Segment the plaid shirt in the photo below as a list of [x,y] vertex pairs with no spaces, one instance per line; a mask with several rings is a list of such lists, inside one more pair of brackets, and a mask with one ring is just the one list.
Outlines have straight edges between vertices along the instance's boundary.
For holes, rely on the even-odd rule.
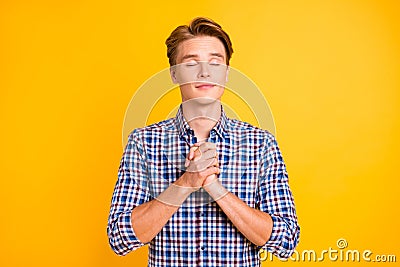
[[[219,178],[222,184],[230,191],[250,206],[270,214],[273,221],[272,233],[269,240],[262,246],[257,246],[244,237],[203,189],[192,193],[149,244],[148,266],[261,266],[258,255],[260,247],[280,257],[289,257],[299,241],[299,229],[292,195],[288,183],[288,177],[282,157],[274,137],[268,132],[241,121],[227,118],[223,110],[220,119],[210,133],[208,141],[216,143],[221,172]],[[193,131],[185,120],[180,106],[176,117],[142,128],[136,129],[131,133],[120,164],[117,181],[113,195],[107,230],[111,247],[119,255],[124,255],[144,245],[136,236],[132,227],[131,214],[134,208],[153,199],[184,173],[184,162],[189,150],[189,146],[197,141]]]

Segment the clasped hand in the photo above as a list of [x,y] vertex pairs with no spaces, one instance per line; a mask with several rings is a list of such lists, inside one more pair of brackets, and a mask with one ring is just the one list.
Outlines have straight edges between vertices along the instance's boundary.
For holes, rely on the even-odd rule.
[[191,147],[188,155],[185,162],[186,172],[181,177],[182,181],[181,185],[189,187],[193,187],[197,189],[210,183],[217,179],[217,176],[220,172],[218,161],[218,156],[215,143],[207,142],[202,143],[196,143]]

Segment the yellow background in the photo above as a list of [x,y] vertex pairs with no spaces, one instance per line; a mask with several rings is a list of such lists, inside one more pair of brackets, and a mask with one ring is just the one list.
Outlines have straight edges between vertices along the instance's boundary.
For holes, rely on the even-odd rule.
[[[199,15],[211,17],[221,24],[231,36],[235,51],[230,65],[241,70],[258,84],[269,102],[275,118],[278,141],[287,164],[301,228],[301,239],[298,250],[336,248],[337,238],[346,238],[350,249],[370,249],[376,254],[395,254],[400,257],[399,240],[399,176],[398,172],[400,71],[400,5],[398,1],[197,1],[0,1],[0,152],[0,173],[1,229],[0,266],[146,266],[146,247],[124,257],[115,256],[107,244],[106,227],[110,201],[122,152],[121,135],[124,112],[134,92],[147,78],[168,66],[164,41],[173,29]],[[264,265],[313,265],[309,263],[281,263],[274,261]],[[321,266],[342,264],[326,261],[314,264]]]

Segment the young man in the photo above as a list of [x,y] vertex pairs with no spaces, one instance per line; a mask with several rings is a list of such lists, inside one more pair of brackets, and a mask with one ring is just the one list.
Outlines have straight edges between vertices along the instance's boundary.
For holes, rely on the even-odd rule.
[[229,70],[229,61],[233,52],[230,39],[218,24],[206,18],[196,18],[187,26],[179,26],[171,34],[166,42],[172,80],[180,85],[182,103],[175,117],[140,129],[136,129],[131,133],[120,164],[117,183],[113,195],[107,231],[112,249],[120,256],[149,243],[149,266],[260,266],[258,252],[262,247],[280,257],[288,258],[297,245],[299,238],[299,228],[285,165],[275,139],[268,131],[257,128],[247,123],[227,118],[220,102]]

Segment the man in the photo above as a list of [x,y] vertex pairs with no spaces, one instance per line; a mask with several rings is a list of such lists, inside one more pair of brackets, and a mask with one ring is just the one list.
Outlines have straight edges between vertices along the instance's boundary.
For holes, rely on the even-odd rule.
[[285,165],[275,139],[268,131],[257,128],[247,123],[227,118],[220,102],[229,70],[229,61],[233,52],[230,38],[216,22],[205,18],[196,18],[187,26],[179,26],[171,34],[166,42],[172,80],[180,85],[182,101],[176,117],[135,130],[131,133],[120,164],[116,186],[113,195],[107,231],[112,249],[120,256],[149,243],[149,266],[260,266],[258,252],[262,247],[280,257],[288,258],[297,245],[299,238],[299,228]]

